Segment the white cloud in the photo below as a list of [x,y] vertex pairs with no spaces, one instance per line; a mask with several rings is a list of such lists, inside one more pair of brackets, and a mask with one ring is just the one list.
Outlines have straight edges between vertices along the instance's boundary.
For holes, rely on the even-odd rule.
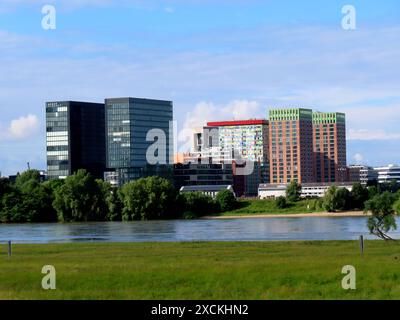
[[171,7],[167,7],[164,9],[166,13],[173,14],[175,11],[175,9]]
[[221,120],[245,120],[258,117],[259,118],[265,118],[260,115],[260,106],[258,102],[245,100],[234,100],[225,105],[221,105],[210,102],[198,102],[192,111],[187,112],[183,128],[178,135],[178,140],[181,144],[180,151],[183,152],[189,151],[191,147],[191,141],[192,135],[195,130],[204,126],[209,122]]
[[0,131],[0,140],[22,140],[36,135],[39,131],[40,124],[37,116],[31,114],[29,115],[20,117],[20,118],[12,120],[9,125],[7,129]]
[[348,140],[359,140],[363,141],[376,140],[400,140],[400,133],[389,133],[384,130],[374,129],[349,129],[347,137]]
[[198,102],[192,111],[187,112],[185,122],[183,128],[186,129],[193,129],[204,126],[208,122],[220,120],[244,120],[257,117],[260,117],[260,106],[258,102],[245,100],[235,100],[225,105],[219,105],[212,102]]
[[356,164],[361,164],[363,162],[364,158],[362,154],[358,153],[356,153],[353,157],[354,161],[355,159]]

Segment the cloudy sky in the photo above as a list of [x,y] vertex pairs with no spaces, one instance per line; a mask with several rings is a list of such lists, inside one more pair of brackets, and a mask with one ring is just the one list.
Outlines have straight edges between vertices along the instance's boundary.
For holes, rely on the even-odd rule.
[[[269,107],[307,107],[322,111],[341,111],[347,114],[348,138],[348,162],[377,165],[400,162],[400,3],[396,0],[309,0],[305,1],[291,0],[130,0],[0,0],[0,170],[4,176],[25,169],[28,160],[34,168],[45,169],[45,101],[58,100],[84,100],[100,102],[106,97],[131,96],[173,100],[175,116],[179,129],[200,126],[207,120],[254,118],[265,118]],[[342,6],[352,4],[356,9],[356,30],[343,30],[342,25]],[[48,4],[56,8],[56,30],[42,29],[42,7]]]

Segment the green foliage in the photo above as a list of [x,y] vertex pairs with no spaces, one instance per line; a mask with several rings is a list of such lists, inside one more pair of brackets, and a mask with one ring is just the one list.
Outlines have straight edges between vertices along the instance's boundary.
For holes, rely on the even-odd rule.
[[326,211],[331,212],[341,211],[344,210],[349,209],[350,206],[351,196],[350,192],[345,188],[339,188],[335,186],[331,186],[327,191],[323,199],[323,206]]
[[301,190],[301,185],[298,184],[298,182],[293,180],[293,181],[289,182],[291,183],[287,186],[286,191],[286,196],[287,200],[291,202],[295,202],[300,200]]
[[62,186],[56,190],[55,194],[54,207],[57,211],[59,220],[65,222],[92,221],[104,221],[108,211],[105,199],[104,190],[100,184],[88,173],[84,170],[79,170],[77,173],[67,178]]
[[140,220],[163,219],[174,217],[175,209],[174,211],[177,194],[175,189],[169,180],[154,176],[137,180],[138,181],[131,182],[123,186],[120,192],[122,201],[124,206],[122,213],[122,219],[125,221]]
[[375,196],[380,193],[378,186],[372,185],[374,186],[370,186],[366,189],[368,189],[368,199],[372,199]]
[[309,206],[310,210],[315,211],[322,211],[324,208],[323,203],[323,199],[319,198],[314,199],[310,200],[310,202]]
[[275,203],[277,208],[282,209],[286,208],[288,205],[288,204],[285,197],[281,196],[277,198],[276,197]]
[[351,195],[351,207],[354,208],[360,209],[364,209],[364,205],[367,200],[368,200],[369,196],[368,189],[365,187],[360,183],[355,183],[352,188]]
[[16,223],[25,222],[52,222],[58,220],[55,211],[52,206],[52,194],[40,181],[40,173],[35,170],[28,170],[17,177],[15,185],[6,187],[8,188],[7,193],[2,196],[1,203],[0,222],[12,222]]
[[237,201],[235,196],[231,191],[227,190],[223,190],[219,192],[218,193],[216,197],[216,202],[219,206],[221,212],[225,212],[227,211],[234,210],[235,209],[237,205]]
[[219,207],[216,203],[211,197],[204,194],[200,192],[189,192],[182,195],[183,200],[185,209],[186,212],[190,212],[197,216],[202,216],[212,214],[218,212]]
[[396,195],[389,192],[385,192],[377,195],[365,203],[365,211],[373,213],[368,220],[368,228],[370,233],[382,239],[387,240],[392,240],[387,234],[392,229],[397,229],[396,221],[394,216],[396,211],[399,209],[398,206],[399,205],[396,201]]

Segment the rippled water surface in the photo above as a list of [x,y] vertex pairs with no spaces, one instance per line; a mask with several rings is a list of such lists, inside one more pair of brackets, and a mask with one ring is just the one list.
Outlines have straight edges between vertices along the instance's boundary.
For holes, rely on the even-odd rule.
[[[277,240],[355,240],[362,234],[367,238],[371,238],[366,227],[366,217],[339,217],[335,218],[317,217],[305,217],[303,218],[259,218],[212,220],[182,220],[138,222],[114,222],[59,224],[28,224],[0,225],[0,242],[11,241],[18,243],[49,243],[72,242],[109,242],[196,241],[232,241]],[[391,236],[400,238],[400,232],[393,232]]]

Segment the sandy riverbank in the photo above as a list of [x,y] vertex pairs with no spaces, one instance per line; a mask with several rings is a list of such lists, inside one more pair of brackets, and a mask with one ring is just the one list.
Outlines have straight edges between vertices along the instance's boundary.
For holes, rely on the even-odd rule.
[[234,219],[238,218],[242,219],[249,218],[291,218],[314,217],[361,217],[367,215],[362,211],[348,211],[344,212],[339,212],[331,213],[327,212],[315,213],[293,214],[253,214],[222,216],[206,216],[201,219]]

